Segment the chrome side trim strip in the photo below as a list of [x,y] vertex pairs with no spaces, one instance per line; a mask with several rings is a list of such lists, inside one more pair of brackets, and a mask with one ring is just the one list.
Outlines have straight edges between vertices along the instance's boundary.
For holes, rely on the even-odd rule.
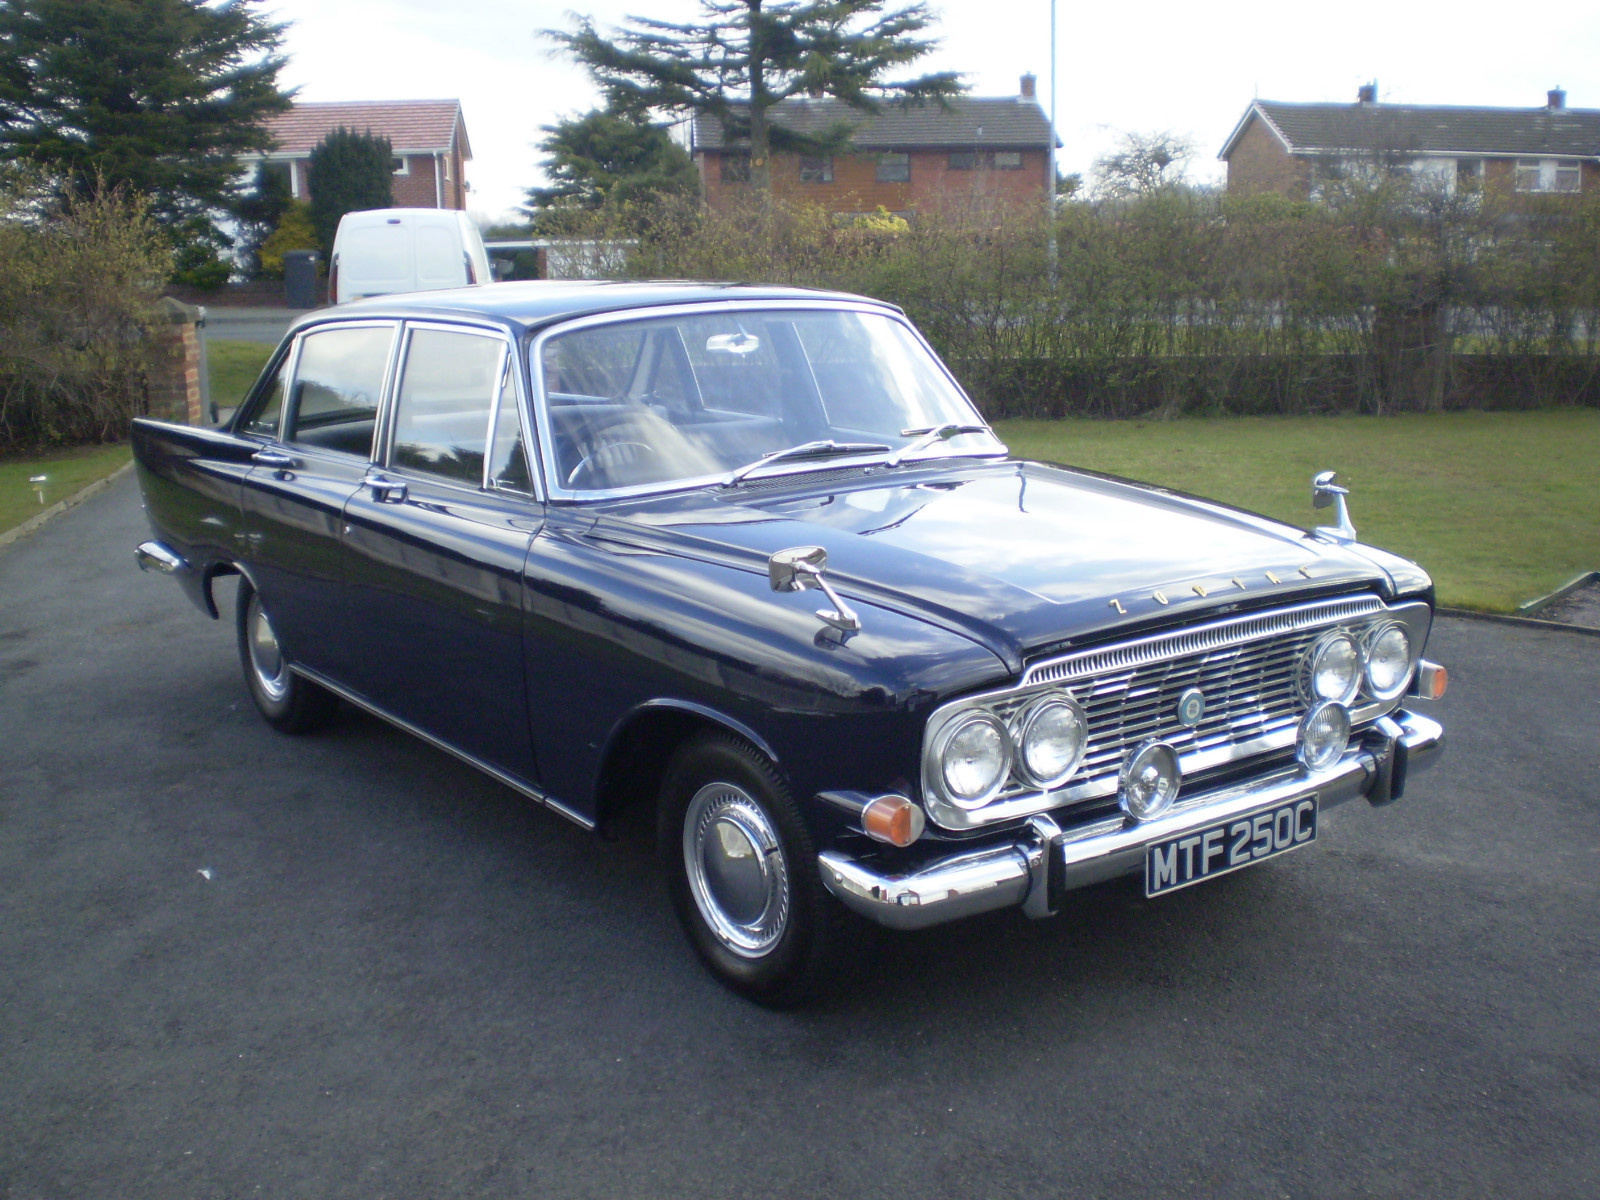
[[315,671],[295,664],[290,664],[291,670],[350,703],[472,766],[530,799],[550,809],[590,832],[596,828],[596,822],[525,782],[376,705]]
[[1090,649],[1033,665],[1024,674],[1020,686],[1063,681],[1148,665],[1162,660],[1225,648],[1264,638],[1367,616],[1385,609],[1383,603],[1373,595],[1362,595],[1310,603],[1206,623],[1113,645]]

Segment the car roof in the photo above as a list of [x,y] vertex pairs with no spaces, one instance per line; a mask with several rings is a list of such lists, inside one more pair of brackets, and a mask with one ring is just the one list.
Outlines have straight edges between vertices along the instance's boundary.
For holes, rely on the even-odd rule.
[[751,302],[832,300],[875,305],[899,313],[897,306],[846,293],[743,283],[706,283],[667,281],[528,281],[499,283],[453,289],[375,297],[313,311],[296,322],[296,328],[337,317],[485,318],[523,332],[571,317],[649,307],[734,301]]

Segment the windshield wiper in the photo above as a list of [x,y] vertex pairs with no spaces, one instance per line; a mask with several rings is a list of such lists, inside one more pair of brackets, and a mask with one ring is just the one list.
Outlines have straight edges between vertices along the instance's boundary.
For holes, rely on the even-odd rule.
[[810,441],[769,453],[734,470],[721,481],[722,486],[726,487],[735,485],[752,472],[764,466],[791,459],[815,457],[830,457],[883,452],[891,449],[887,444],[859,442],[837,442],[830,439]]
[[901,430],[901,437],[916,437],[917,440],[895,452],[889,459],[886,465],[892,467],[898,466],[906,457],[930,446],[938,441],[944,441],[963,434],[992,433],[989,427],[983,425],[948,423],[939,426]]

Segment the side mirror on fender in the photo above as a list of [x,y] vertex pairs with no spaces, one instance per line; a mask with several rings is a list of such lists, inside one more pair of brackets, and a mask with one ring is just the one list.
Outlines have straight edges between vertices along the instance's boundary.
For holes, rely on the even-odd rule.
[[822,590],[835,608],[818,610],[816,615],[833,628],[846,632],[855,632],[861,629],[860,619],[833,590],[824,576],[827,564],[826,549],[819,546],[804,546],[777,551],[768,558],[769,584],[774,592],[804,591],[815,588]]

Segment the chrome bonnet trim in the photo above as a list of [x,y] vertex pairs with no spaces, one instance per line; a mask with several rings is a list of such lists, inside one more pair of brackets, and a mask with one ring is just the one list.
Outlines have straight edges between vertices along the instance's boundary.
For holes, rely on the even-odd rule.
[[1384,610],[1386,606],[1376,596],[1362,595],[1299,605],[1210,622],[1076,653],[1032,665],[1024,674],[1020,686],[1059,682],[1143,666],[1171,658],[1222,649],[1276,635],[1297,632],[1337,622],[1369,616]]

